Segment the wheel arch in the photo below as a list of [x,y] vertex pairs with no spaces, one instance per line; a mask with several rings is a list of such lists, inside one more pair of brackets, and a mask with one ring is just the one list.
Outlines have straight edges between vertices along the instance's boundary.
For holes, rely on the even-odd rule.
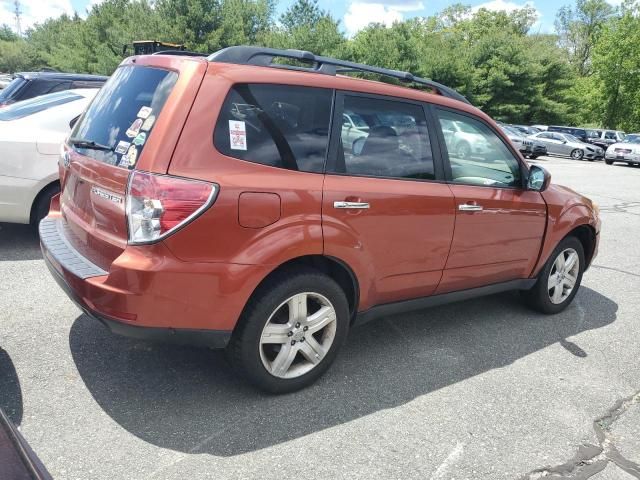
[[60,182],[58,178],[54,179],[56,180],[51,181],[43,186],[39,191],[33,200],[31,205],[29,219],[29,223],[34,223],[34,216],[36,213],[37,207],[44,194],[53,187],[56,186],[60,187]]
[[275,275],[283,271],[289,271],[294,270],[298,267],[309,267],[318,270],[332,278],[344,291],[348,301],[351,321],[355,320],[359,301],[359,282],[352,268],[345,262],[337,258],[331,256],[316,254],[311,254],[297,257],[290,259],[271,270],[255,287],[251,295],[252,297],[258,289],[267,282]]
[[583,247],[585,256],[586,266],[585,271],[591,263],[595,251],[596,241],[596,232],[594,227],[588,224],[583,224],[576,227],[567,234],[563,239],[569,236],[574,236],[580,241]]

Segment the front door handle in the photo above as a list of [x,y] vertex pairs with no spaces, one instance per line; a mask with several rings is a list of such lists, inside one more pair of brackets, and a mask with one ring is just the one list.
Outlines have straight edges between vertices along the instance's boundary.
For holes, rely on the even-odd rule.
[[333,205],[335,209],[366,209],[370,208],[369,203],[365,202],[357,202],[339,201],[335,201]]
[[459,211],[482,211],[483,209],[484,208],[480,205],[474,204],[461,204],[457,207]]

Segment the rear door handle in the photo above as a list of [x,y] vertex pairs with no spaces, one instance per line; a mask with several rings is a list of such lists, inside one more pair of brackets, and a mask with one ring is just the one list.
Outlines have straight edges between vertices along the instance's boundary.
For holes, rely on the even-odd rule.
[[357,202],[339,201],[335,201],[333,205],[335,209],[366,209],[370,208],[369,203],[365,202]]
[[480,205],[472,204],[461,204],[457,207],[459,211],[482,211],[483,209],[484,208]]

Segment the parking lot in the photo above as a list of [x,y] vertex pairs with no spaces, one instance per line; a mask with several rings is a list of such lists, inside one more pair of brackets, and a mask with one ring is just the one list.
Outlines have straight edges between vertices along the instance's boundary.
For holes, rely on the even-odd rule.
[[300,392],[282,396],[260,394],[235,377],[220,351],[148,343],[117,337],[79,311],[54,282],[42,261],[35,232],[25,226],[0,224],[0,405],[18,426],[55,479],[238,478],[274,479],[305,478],[530,479],[544,477],[613,479],[640,478],[640,216],[640,168],[544,157],[535,161],[551,171],[553,179],[591,197],[600,205],[603,223],[599,253],[572,306],[557,316],[542,316],[523,307],[517,293],[508,293],[383,319],[352,330],[347,344],[333,367],[318,383]]

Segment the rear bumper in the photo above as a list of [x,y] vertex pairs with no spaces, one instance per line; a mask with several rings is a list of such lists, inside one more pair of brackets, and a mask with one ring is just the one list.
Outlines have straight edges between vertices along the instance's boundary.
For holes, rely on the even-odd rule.
[[[225,290],[235,286],[222,281],[235,266],[215,264],[203,266],[199,264],[187,264],[166,257],[158,258],[158,262],[148,262],[151,251],[144,251],[147,263],[143,263],[133,254],[123,253],[124,259],[114,261],[110,272],[106,272],[78,253],[64,237],[64,230],[60,225],[63,219],[47,217],[40,223],[41,247],[45,262],[56,282],[83,312],[100,322],[114,333],[129,337],[174,343],[202,345],[217,348],[224,348],[230,339],[233,328],[250,293],[244,293],[242,287],[235,291],[238,296],[224,302]],[[209,282],[208,288],[198,288],[207,278]],[[183,270],[177,273],[175,264],[181,265]]]

